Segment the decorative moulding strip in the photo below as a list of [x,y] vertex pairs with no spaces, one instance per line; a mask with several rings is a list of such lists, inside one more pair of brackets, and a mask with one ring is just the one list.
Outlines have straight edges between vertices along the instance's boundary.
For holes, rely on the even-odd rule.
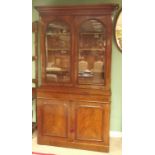
[[110,14],[115,10],[119,8],[118,4],[100,4],[98,5],[91,5],[87,6],[83,5],[69,6],[35,6],[35,10],[36,8],[40,13],[42,15],[61,15],[59,14],[63,15],[67,14],[72,15],[90,15],[94,9],[95,10],[96,10],[94,14],[93,12],[93,16],[95,13],[96,15],[103,14],[101,15],[106,14]]

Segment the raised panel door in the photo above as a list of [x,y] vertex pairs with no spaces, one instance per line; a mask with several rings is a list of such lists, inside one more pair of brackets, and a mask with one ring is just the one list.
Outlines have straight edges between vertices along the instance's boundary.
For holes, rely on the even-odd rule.
[[56,100],[40,99],[38,104],[39,104],[38,106],[39,110],[38,108],[40,118],[39,121],[39,127],[41,130],[40,132],[42,136],[48,136],[52,137],[67,138],[68,136],[68,107],[68,102],[58,101]]
[[103,142],[104,140],[104,109],[103,104],[98,103],[84,102],[79,102],[75,104],[75,140],[83,141],[96,142]]

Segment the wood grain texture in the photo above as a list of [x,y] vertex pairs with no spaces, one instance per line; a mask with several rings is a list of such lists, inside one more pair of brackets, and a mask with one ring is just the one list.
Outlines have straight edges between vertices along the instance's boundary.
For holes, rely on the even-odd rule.
[[91,103],[90,105],[85,103],[76,105],[75,118],[75,126],[76,132],[75,130],[76,135],[75,136],[77,140],[97,141],[103,141],[103,107],[98,105],[95,105]]
[[[111,5],[90,5],[86,6],[46,7],[35,7],[39,11],[40,17],[39,25],[40,35],[40,43],[41,69],[42,67],[41,74],[42,84],[37,90],[37,108],[38,130],[38,143],[42,144],[76,148],[108,152],[109,150],[109,130],[110,114],[111,92],[111,87],[110,89],[111,81],[111,66],[112,32],[112,20],[111,16],[113,11],[119,6],[117,5]],[[106,46],[105,50],[104,83],[96,84],[78,84],[78,71],[79,31],[81,24],[88,20],[96,20],[103,24],[105,29]],[[49,23],[57,20],[62,21],[66,23],[69,27],[71,35],[70,45],[70,80],[64,83],[62,82],[51,82],[46,79],[46,68],[47,60],[45,40],[46,32]]]
[[79,5],[73,6],[75,5],[71,6],[42,6],[43,7],[37,6],[35,7],[39,12],[41,15],[46,17],[47,16],[52,15],[50,16],[57,15],[67,15],[69,14],[70,16],[75,15],[91,15],[89,14],[98,15],[111,15],[113,11],[113,10],[118,9],[118,5],[116,4],[100,4],[98,5]]
[[68,115],[67,106],[66,104],[56,103],[53,101],[49,101],[45,103],[42,109],[43,111],[42,110],[43,123],[42,121],[43,127],[43,135],[52,136],[63,137],[67,137],[67,133],[68,119]]

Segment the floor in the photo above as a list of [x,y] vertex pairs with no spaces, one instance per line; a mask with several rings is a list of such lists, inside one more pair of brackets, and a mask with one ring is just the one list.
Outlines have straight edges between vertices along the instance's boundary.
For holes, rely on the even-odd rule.
[[35,131],[32,136],[32,150],[33,152],[50,153],[58,155],[73,155],[74,152],[74,155],[121,155],[121,153],[122,139],[120,138],[110,138],[110,152],[108,153],[99,152],[93,151],[89,151],[77,149],[72,149],[68,148],[58,147],[43,145],[38,145],[37,142],[37,135],[36,131]]

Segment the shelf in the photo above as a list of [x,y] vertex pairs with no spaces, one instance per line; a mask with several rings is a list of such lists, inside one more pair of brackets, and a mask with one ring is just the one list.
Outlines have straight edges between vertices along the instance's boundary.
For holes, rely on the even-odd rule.
[[104,51],[105,49],[106,48],[102,49],[98,49],[92,48],[93,49],[89,48],[87,49],[85,48],[83,49],[78,49],[81,51]]
[[67,70],[49,70],[45,72],[48,74],[54,74],[61,75],[68,74],[70,72]]
[[71,34],[69,33],[46,33],[46,36],[55,36],[53,37],[58,36],[69,36]]
[[51,48],[53,49],[46,49],[49,51],[69,51],[71,49],[55,49]]
[[91,32],[89,33],[80,33],[80,35],[96,35],[94,34],[100,35],[104,35],[103,31],[102,33],[100,32]]

